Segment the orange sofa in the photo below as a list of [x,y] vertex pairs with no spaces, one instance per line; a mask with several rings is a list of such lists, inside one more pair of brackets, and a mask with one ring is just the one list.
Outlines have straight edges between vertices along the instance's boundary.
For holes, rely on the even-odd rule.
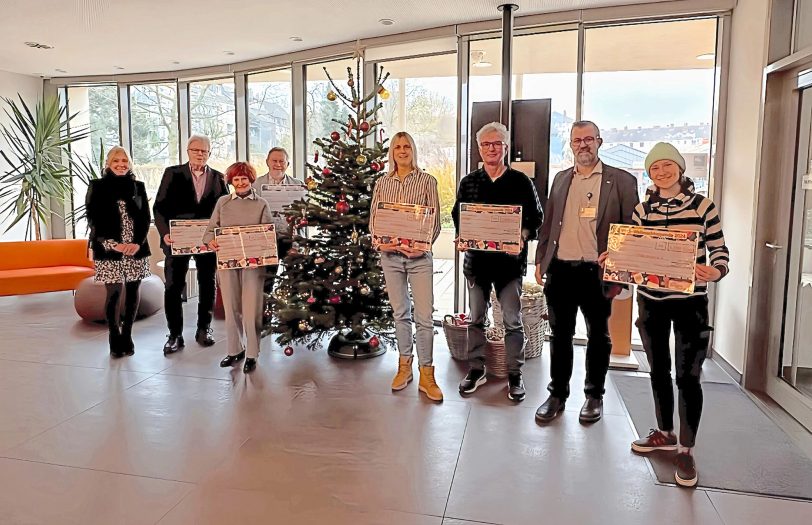
[[74,290],[84,278],[95,275],[94,266],[88,255],[88,245],[86,240],[78,239],[0,242],[0,296],[18,295],[57,291]]

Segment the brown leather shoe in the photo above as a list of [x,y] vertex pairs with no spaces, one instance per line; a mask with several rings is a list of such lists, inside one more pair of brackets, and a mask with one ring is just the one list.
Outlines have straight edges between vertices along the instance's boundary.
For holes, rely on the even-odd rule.
[[391,386],[392,390],[397,391],[404,389],[413,379],[412,366],[411,368],[413,357],[411,356],[407,357],[399,356],[399,364],[397,373],[393,379]]
[[443,401],[443,395],[441,390],[437,384],[434,377],[434,366],[419,366],[419,372],[420,376],[418,390],[425,393],[428,398],[433,401]]

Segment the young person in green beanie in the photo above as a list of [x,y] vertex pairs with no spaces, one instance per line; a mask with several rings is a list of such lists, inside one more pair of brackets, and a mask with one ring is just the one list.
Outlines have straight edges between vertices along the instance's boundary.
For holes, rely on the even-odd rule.
[[[707,283],[718,281],[728,273],[729,252],[725,244],[718,212],[712,200],[694,192],[693,182],[685,175],[685,160],[673,145],[661,142],[655,145],[645,160],[645,166],[653,184],[647,191],[646,197],[634,210],[633,221],[639,225],[697,232],[699,237],[696,258],[696,285],[692,295],[663,288],[638,287],[637,292],[639,310],[638,327],[651,370],[650,374],[658,426],[646,436],[633,442],[631,448],[640,454],[659,450],[677,450],[675,480],[681,486],[691,487],[697,484],[697,473],[693,452],[703,404],[700,372],[708,349],[711,330],[708,312]],[[673,420],[674,399],[671,371],[670,336],[672,325],[674,330],[676,382],[679,391],[678,406],[680,425],[679,437],[675,434]]]

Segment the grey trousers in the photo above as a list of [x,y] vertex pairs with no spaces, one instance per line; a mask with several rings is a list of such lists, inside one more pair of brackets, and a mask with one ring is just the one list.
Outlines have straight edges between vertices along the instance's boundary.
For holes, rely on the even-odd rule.
[[224,306],[227,335],[227,347],[229,355],[238,355],[245,347],[247,358],[257,358],[260,344],[264,303],[263,291],[266,274],[265,268],[250,268],[222,270],[218,271]]
[[490,291],[493,286],[502,309],[503,320],[505,329],[505,348],[508,373],[520,373],[525,360],[524,353],[525,338],[522,323],[520,298],[522,289],[522,277],[503,283],[498,283],[488,279],[476,279],[466,276],[468,284],[470,315],[471,319],[468,331],[468,350],[469,366],[474,369],[482,370],[485,366],[485,352],[486,340],[484,323],[490,304]]
[[411,259],[400,254],[381,253],[381,264],[384,274],[388,295],[394,316],[397,342],[400,355],[404,357],[411,357],[413,349],[411,301],[409,295],[410,287],[414,303],[414,319],[416,326],[416,343],[419,366],[431,366],[433,362],[433,341],[434,329],[432,320],[433,312],[433,262],[432,255],[428,253],[422,257]]

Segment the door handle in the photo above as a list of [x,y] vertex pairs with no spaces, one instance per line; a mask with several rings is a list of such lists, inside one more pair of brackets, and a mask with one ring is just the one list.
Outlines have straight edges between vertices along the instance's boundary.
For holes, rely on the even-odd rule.
[[784,248],[784,246],[768,242],[764,245],[768,248],[774,250],[780,250]]

